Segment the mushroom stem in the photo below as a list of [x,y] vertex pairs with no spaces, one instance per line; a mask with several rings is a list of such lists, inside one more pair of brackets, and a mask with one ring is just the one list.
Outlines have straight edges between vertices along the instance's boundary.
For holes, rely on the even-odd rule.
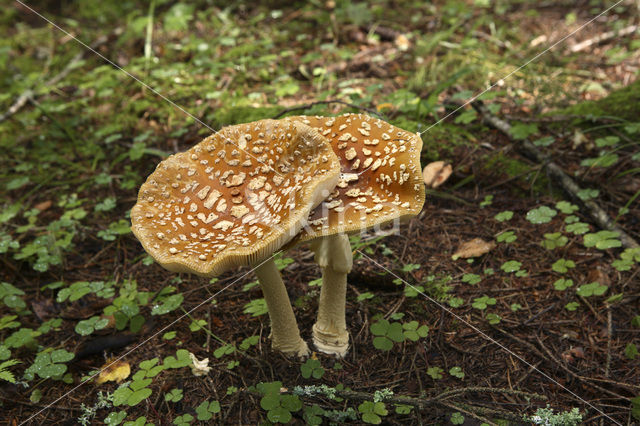
[[349,337],[346,327],[345,314],[345,307],[347,276],[352,267],[353,257],[348,236],[344,234],[337,234],[321,238],[312,244],[312,249],[315,253],[315,259],[324,272],[322,276],[323,282],[319,302],[318,315],[317,320],[313,327],[313,340],[317,349],[322,352],[342,357],[347,353]]
[[258,266],[255,271],[262,289],[267,306],[272,328],[271,334],[272,342],[272,348],[282,352],[287,355],[295,355],[302,357],[308,355],[309,351],[307,344],[300,336],[299,330],[290,301],[290,300],[280,274],[272,257]]

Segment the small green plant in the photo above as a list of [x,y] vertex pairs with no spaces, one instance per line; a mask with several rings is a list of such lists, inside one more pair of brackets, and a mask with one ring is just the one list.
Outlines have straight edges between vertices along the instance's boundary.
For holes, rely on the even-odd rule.
[[599,193],[599,190],[591,188],[587,188],[579,191],[577,193],[578,198],[579,198],[584,201],[587,201],[598,197]]
[[267,418],[274,423],[288,423],[292,418],[291,413],[299,411],[303,405],[298,396],[292,395],[281,394],[282,383],[278,381],[273,382],[261,383],[256,384],[256,390],[263,395],[260,401],[261,408],[267,411]]
[[496,324],[500,323],[501,319],[502,319],[498,314],[492,313],[487,313],[486,316],[487,321],[492,325],[496,325]]
[[513,218],[514,212],[509,210],[507,210],[499,213],[494,216],[494,219],[498,221],[499,222],[503,222],[511,220]]
[[[625,356],[629,359],[634,360],[639,354],[639,352],[637,346],[633,343],[628,343],[625,348],[625,352],[624,350]],[[2,367],[1,363],[0,365],[0,369]]]
[[63,349],[55,349],[47,348],[37,354],[33,364],[25,371],[25,378],[31,380],[36,375],[44,379],[51,378],[60,379],[67,369],[65,363],[74,358],[74,354]]
[[402,324],[398,322],[391,323],[385,319],[381,319],[370,326],[370,332],[374,335],[373,342],[374,347],[386,351],[390,350],[393,346],[394,341],[399,343],[404,341],[405,337],[403,330]]
[[454,412],[456,413],[452,413],[450,417],[450,422],[455,425],[460,425],[464,424],[465,417],[459,412]]
[[188,351],[184,349],[178,349],[175,356],[168,356],[164,358],[162,366],[166,369],[169,368],[174,369],[186,367],[192,365],[192,361]]
[[0,363],[0,379],[12,383],[16,383],[15,377],[11,371],[7,370],[9,368],[20,363],[20,361],[13,359],[11,359]]
[[516,241],[517,237],[513,231],[506,231],[501,233],[496,236],[496,242],[512,243]]
[[172,423],[178,426],[183,426],[190,425],[194,418],[191,414],[187,413],[186,413],[175,418]]
[[574,268],[575,266],[575,262],[571,260],[561,259],[558,260],[552,264],[552,270],[558,273],[562,274],[566,273],[570,269]]
[[199,404],[195,410],[197,415],[197,419],[203,421],[207,421],[212,419],[213,415],[218,413],[222,410],[220,404],[217,400],[211,401],[206,400]]
[[379,424],[383,421],[381,417],[388,416],[388,411],[384,403],[382,402],[365,401],[358,406],[358,411],[361,413],[362,421],[368,424]]
[[21,310],[26,308],[26,304],[20,296],[24,296],[25,292],[17,288],[11,284],[6,282],[0,282],[0,299],[8,308],[16,310]]
[[557,214],[557,211],[546,206],[541,206],[539,207],[528,211],[526,215],[526,219],[530,222],[534,224],[541,224],[550,222]]
[[620,258],[612,262],[612,266],[619,271],[629,271],[633,267],[635,263],[640,263],[640,248],[627,248],[620,254]]
[[432,366],[427,369],[427,375],[428,375],[434,380],[438,380],[443,378],[443,376],[444,370],[441,368],[437,366]]
[[181,293],[172,294],[177,290],[174,286],[166,286],[160,291],[154,301],[154,305],[151,311],[151,315],[163,315],[171,312],[181,306],[185,296]]
[[319,406],[315,404],[304,407],[303,415],[303,419],[304,419],[307,425],[318,426],[322,424],[322,420],[321,416],[326,411]]
[[359,294],[357,297],[357,301],[360,302],[371,299],[375,296],[372,292],[366,292]]
[[152,379],[165,369],[166,365],[158,365],[159,359],[154,357],[153,359],[142,361],[139,365],[139,369],[132,377],[132,381],[123,383],[114,391],[113,398],[113,405],[117,406],[125,404],[129,406],[134,406],[151,396],[152,391],[148,386],[152,383]]
[[165,401],[170,402],[177,402],[183,399],[183,390],[181,389],[175,388],[173,389],[172,389],[164,395],[164,397]]
[[421,325],[416,321],[411,321],[403,324],[402,325],[404,337],[409,340],[414,341],[427,337],[429,331],[429,327],[425,325]]
[[482,280],[481,276],[476,274],[470,273],[466,273],[462,276],[461,281],[472,285],[479,284]]
[[560,278],[554,282],[554,288],[559,291],[563,291],[572,286],[573,286],[573,281],[570,279]]
[[585,223],[579,222],[569,223],[565,228],[566,232],[570,232],[575,235],[581,235],[586,234],[589,230],[589,225]]
[[264,298],[260,298],[258,299],[254,299],[247,303],[244,307],[243,312],[247,314],[251,314],[254,318],[268,313],[268,309]]
[[584,243],[585,247],[594,247],[600,250],[606,250],[611,248],[620,247],[622,244],[618,238],[620,234],[617,232],[604,230],[596,233],[591,233],[584,235]]
[[475,308],[475,309],[484,310],[489,306],[491,305],[495,305],[496,303],[496,299],[485,295],[479,298],[475,298],[471,306]]
[[111,425],[115,426],[121,424],[124,419],[125,419],[127,415],[127,411],[122,410],[118,412],[111,412],[107,417],[103,419],[103,422],[107,425]]
[[235,351],[235,346],[234,346],[230,344],[224,344],[216,349],[213,353],[215,358],[219,359],[220,358],[226,355],[233,354]]
[[556,203],[555,208],[559,210],[562,213],[567,215],[571,215],[575,212],[579,210],[578,206],[571,203],[563,200]]
[[303,378],[307,379],[311,377],[316,379],[320,379],[324,374],[324,370],[319,360],[311,358],[308,358],[301,366],[301,373]]
[[260,339],[258,335],[254,335],[243,339],[243,341],[239,344],[238,348],[242,351],[246,351],[247,350],[251,347],[257,345]]
[[92,334],[94,331],[104,329],[109,324],[109,319],[97,316],[95,316],[85,320],[79,321],[75,328],[75,332],[83,336]]
[[465,374],[460,367],[456,366],[450,368],[449,373],[452,376],[460,379],[464,379],[465,375]]
[[553,249],[565,246],[568,242],[568,238],[559,232],[554,233],[544,233],[544,239],[541,243],[544,248],[548,250],[553,250]]
[[576,311],[580,305],[579,304],[578,302],[570,302],[565,305],[565,309],[569,311]]
[[493,203],[493,201],[494,195],[486,195],[483,200],[483,201],[480,202],[479,206],[482,208],[489,206]]
[[578,288],[576,292],[579,296],[586,297],[597,296],[601,296],[605,294],[608,289],[608,286],[600,284],[599,282],[593,282],[591,283],[582,285]]
[[502,270],[506,273],[512,273],[521,271],[521,269],[522,263],[518,261],[514,260],[510,260],[505,262],[501,265],[501,270]]

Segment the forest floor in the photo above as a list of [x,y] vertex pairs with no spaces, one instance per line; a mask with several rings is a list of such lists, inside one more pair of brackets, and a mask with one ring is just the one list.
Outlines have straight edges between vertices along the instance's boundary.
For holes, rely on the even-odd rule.
[[[313,424],[637,424],[640,420],[640,249],[632,245],[640,239],[640,100],[640,9],[637,2],[547,2],[464,0],[351,2],[339,0],[303,2],[239,2],[158,0],[150,2],[104,0],[100,2],[31,1],[10,3],[0,11],[0,318],[0,422],[11,424],[268,424],[272,423]],[[141,184],[164,157],[187,149],[222,126],[285,115],[334,115],[349,112],[374,114],[423,138],[422,165],[439,160],[452,164],[453,174],[441,187],[428,189],[423,212],[387,235],[353,235],[354,267],[348,277],[347,313],[351,349],[342,360],[315,351],[308,360],[290,359],[270,349],[268,314],[255,275],[243,267],[213,279],[169,272],[153,262],[130,231],[129,213]],[[303,336],[308,342],[316,314],[320,272],[307,245],[281,253],[277,259]],[[453,256],[462,244],[478,238],[487,242],[485,251],[468,258]],[[580,187],[569,193],[552,171],[551,162]],[[209,359],[210,371],[198,377],[189,354]],[[611,220],[596,221],[593,208],[598,206]],[[496,118],[510,124],[510,130],[495,125]]]

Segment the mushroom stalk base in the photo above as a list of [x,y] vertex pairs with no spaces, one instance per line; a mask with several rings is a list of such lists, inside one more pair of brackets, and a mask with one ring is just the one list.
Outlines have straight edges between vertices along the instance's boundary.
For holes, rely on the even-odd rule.
[[287,355],[296,355],[300,357],[304,357],[308,355],[309,351],[307,344],[300,336],[299,330],[290,301],[290,300],[280,274],[272,258],[263,263],[255,269],[256,274],[260,283],[267,306],[272,328],[271,336],[272,340],[272,348],[281,352]]
[[320,296],[317,320],[313,327],[313,340],[317,349],[322,352],[342,357],[347,353],[349,340],[349,336],[346,328],[345,313],[347,274],[352,269],[353,257],[348,237],[344,234],[339,234],[320,239],[312,245],[316,261],[323,270],[323,282]]

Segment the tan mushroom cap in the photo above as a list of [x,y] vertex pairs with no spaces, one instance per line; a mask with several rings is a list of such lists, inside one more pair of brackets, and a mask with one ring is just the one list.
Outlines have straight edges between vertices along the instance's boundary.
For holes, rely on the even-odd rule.
[[293,243],[308,241],[321,236],[355,232],[398,219],[402,220],[417,215],[425,203],[425,192],[420,163],[422,141],[419,135],[405,131],[382,120],[362,114],[346,114],[338,117],[298,116],[288,118],[307,124],[329,139],[341,165],[341,177],[335,189],[327,199],[312,211],[307,224]]
[[164,267],[174,272],[188,272],[206,276],[215,276],[235,266],[252,264],[269,256],[298,233],[309,213],[337,185],[340,169],[339,162],[327,139],[302,123],[289,121],[262,120],[255,122],[226,127],[205,139],[187,151],[173,155],[161,162],[140,189],[137,202],[131,212],[132,230],[147,252]]

